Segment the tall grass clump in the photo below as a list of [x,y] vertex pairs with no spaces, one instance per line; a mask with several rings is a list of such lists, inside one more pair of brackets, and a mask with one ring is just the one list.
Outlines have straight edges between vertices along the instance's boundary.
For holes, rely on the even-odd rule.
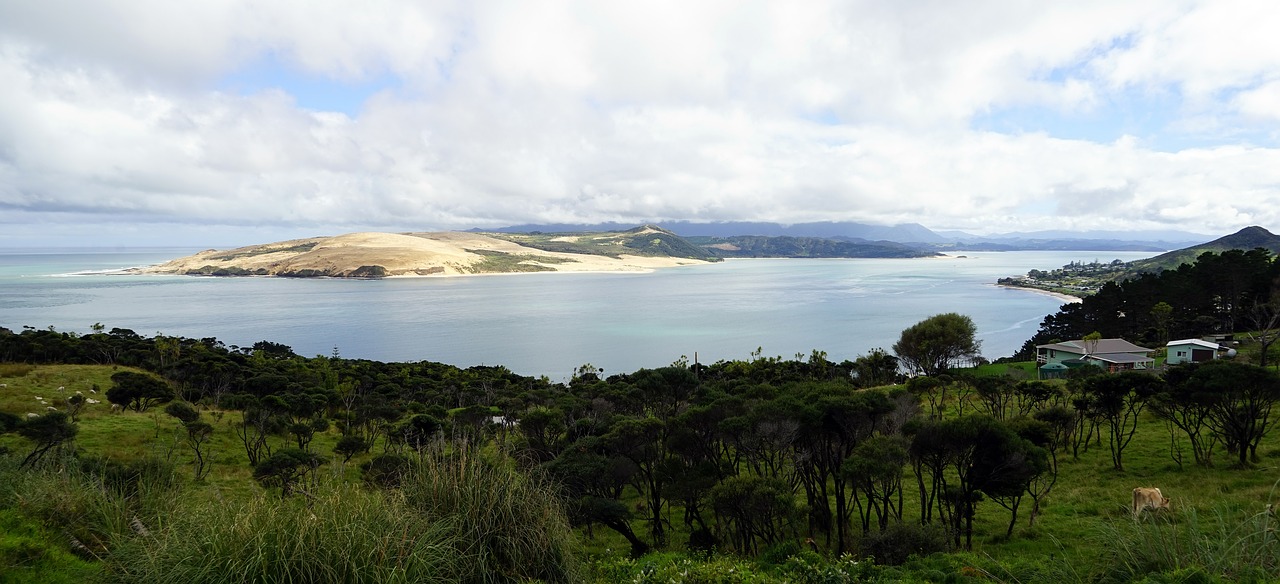
[[310,499],[261,497],[243,503],[194,505],[148,536],[135,538],[111,556],[111,576],[117,581],[193,584],[247,582],[364,583],[457,582],[471,560],[458,553],[459,547],[448,519],[424,523],[407,509],[398,494],[372,491],[354,485],[334,483],[320,486]]
[[158,461],[140,461],[133,465],[91,463],[67,455],[43,463],[36,468],[22,469],[13,458],[0,457],[0,508],[11,509],[36,520],[65,539],[69,548],[86,558],[103,559],[117,545],[133,537],[142,526],[157,523],[172,513],[179,500],[172,481],[172,465]]
[[1272,582],[1280,575],[1280,541],[1277,537],[1278,522],[1271,508],[1243,513],[1219,506],[1203,516],[1192,507],[1171,518],[1157,517],[1136,522],[1120,521],[1102,527],[1101,545],[1110,552],[1102,560],[1100,577],[1103,581],[1124,582],[1140,580],[1148,576],[1173,574],[1198,574],[1201,581]]
[[486,460],[479,451],[465,447],[449,455],[427,454],[417,459],[403,480],[401,488],[408,505],[426,521],[446,519],[455,531],[456,540],[467,546],[464,555],[475,560],[461,581],[481,583],[518,582],[533,580],[552,582],[570,582],[580,579],[576,539],[552,486],[518,471],[510,459]]

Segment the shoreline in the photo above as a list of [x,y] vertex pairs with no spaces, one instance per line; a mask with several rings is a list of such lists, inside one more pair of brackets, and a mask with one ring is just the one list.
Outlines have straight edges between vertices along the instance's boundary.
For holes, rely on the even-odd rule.
[[1004,284],[993,284],[994,286],[1007,289],[1011,289],[1025,291],[1052,297],[1060,300],[1064,303],[1078,303],[1084,301],[1081,297],[1035,288],[1020,286],[1015,286]]

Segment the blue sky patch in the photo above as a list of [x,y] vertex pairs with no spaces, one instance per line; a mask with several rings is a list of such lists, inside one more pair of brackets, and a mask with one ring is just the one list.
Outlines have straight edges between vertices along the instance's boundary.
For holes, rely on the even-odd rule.
[[220,90],[241,95],[251,95],[273,89],[282,91],[292,96],[300,107],[315,111],[341,112],[353,118],[357,116],[366,100],[373,95],[386,89],[399,87],[400,81],[393,75],[386,73],[371,79],[355,81],[345,81],[291,67],[271,53],[220,79],[218,86]]

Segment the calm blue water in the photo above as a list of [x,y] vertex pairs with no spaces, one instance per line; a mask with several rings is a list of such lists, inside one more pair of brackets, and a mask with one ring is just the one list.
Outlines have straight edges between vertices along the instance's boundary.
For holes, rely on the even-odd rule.
[[937,313],[956,312],[970,316],[977,325],[984,355],[992,359],[1014,353],[1036,330],[1043,317],[1057,310],[1062,301],[1043,295],[993,286],[995,278],[1062,266],[1068,262],[1149,257],[1152,253],[1114,252],[965,252],[966,258],[941,259],[740,260],[639,274],[548,274],[371,280],[236,278],[106,275],[95,272],[156,263],[198,251],[186,248],[58,251],[0,250],[0,325],[15,330],[27,326],[88,333],[93,322],[143,333],[215,338],[244,347],[263,339],[286,344],[302,355],[329,355],[336,345],[343,357],[396,361],[432,360],[461,366],[504,365],[518,373],[566,379],[575,367],[589,362],[612,374],[668,365],[683,355],[708,363],[723,359],[747,359],[759,347],[765,356],[791,357],[819,348],[835,361],[854,358],[878,347],[889,349],[903,328]]

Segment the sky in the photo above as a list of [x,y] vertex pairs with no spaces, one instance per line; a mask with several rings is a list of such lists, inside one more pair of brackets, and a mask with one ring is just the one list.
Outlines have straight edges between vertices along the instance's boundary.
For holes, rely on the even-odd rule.
[[1122,231],[1177,230],[1219,236],[1256,224],[1280,232],[1280,6],[1271,0],[983,1],[524,0],[420,1],[248,0],[0,0],[0,247],[164,245],[229,246],[355,231],[430,231],[541,223],[720,221],[910,223],[977,234],[1054,229]]

